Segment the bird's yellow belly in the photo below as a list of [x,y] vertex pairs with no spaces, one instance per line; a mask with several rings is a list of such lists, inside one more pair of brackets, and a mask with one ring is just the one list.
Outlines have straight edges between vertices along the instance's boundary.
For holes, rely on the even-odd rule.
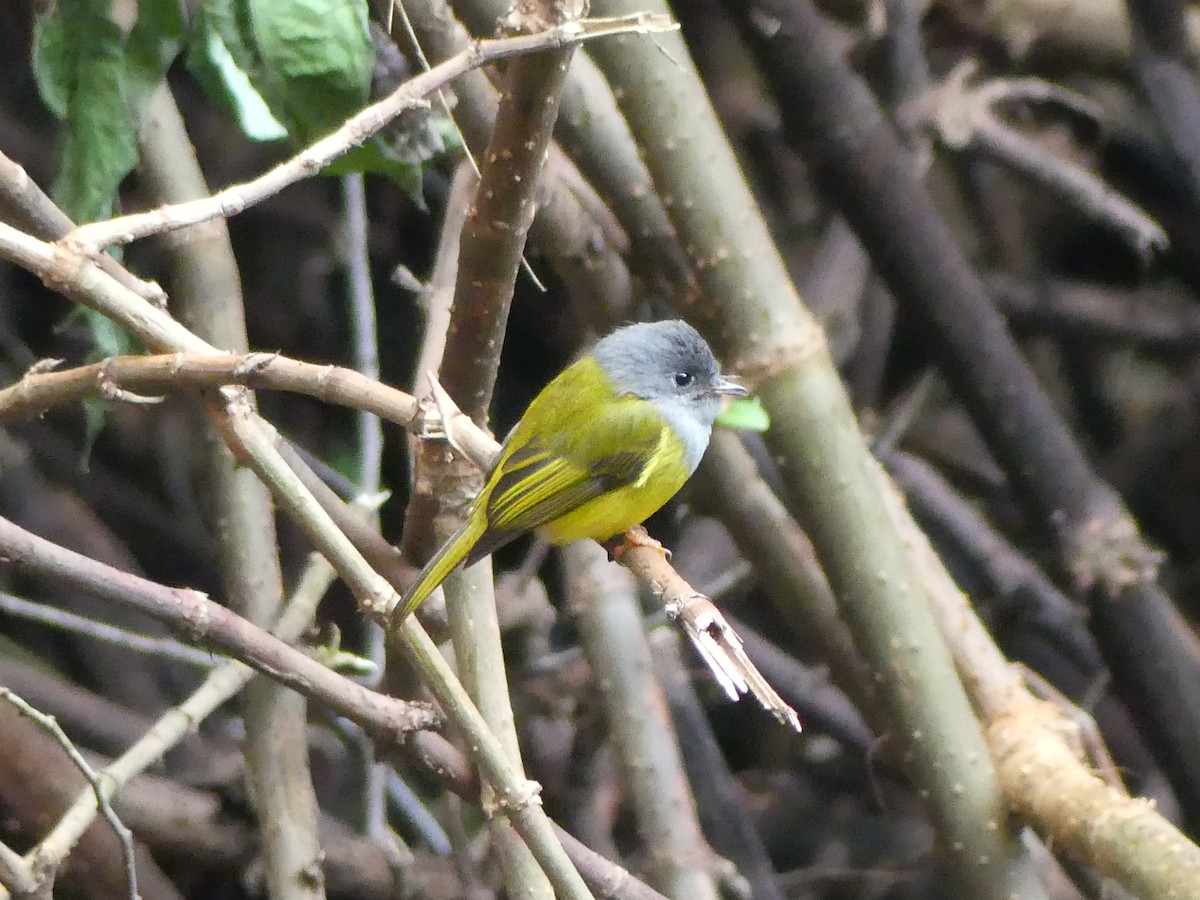
[[679,491],[690,475],[684,460],[684,449],[679,439],[667,428],[663,435],[663,442],[651,463],[636,482],[606,493],[586,503],[569,513],[541,527],[540,533],[553,543],[562,544],[581,539],[589,538],[602,541],[621,533],[652,515]]

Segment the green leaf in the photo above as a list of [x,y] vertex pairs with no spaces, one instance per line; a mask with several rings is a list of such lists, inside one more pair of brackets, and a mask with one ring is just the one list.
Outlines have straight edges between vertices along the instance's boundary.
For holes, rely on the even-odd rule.
[[52,192],[59,205],[76,221],[91,221],[111,215],[121,181],[137,162],[136,130],[165,72],[178,53],[184,27],[178,0],[143,0],[138,5],[139,17],[128,39],[110,17],[108,0],[59,0],[40,13],[35,23],[33,69],[42,99],[64,125],[59,165]]
[[240,66],[218,29],[206,18],[202,18],[191,32],[187,60],[188,69],[198,80],[210,96],[224,103],[234,114],[243,133],[248,139],[261,142],[281,140],[287,137],[287,130],[272,114],[266,102],[254,87],[247,72]]
[[[130,334],[99,313],[89,309],[82,312],[91,333],[95,349],[90,355],[93,360],[139,352],[141,348]],[[98,397],[83,399],[85,433],[83,445],[80,452],[79,471],[86,474],[89,470],[90,458],[96,442],[106,426],[111,404],[109,400]]]
[[327,175],[339,175],[351,173],[376,174],[384,175],[396,182],[419,207],[425,209],[421,163],[402,159],[377,135],[335,160],[321,172]]
[[[143,349],[139,343],[129,332],[100,312],[81,306],[77,306],[56,325],[56,330],[63,330],[81,321],[91,337],[92,350],[89,354],[89,361],[96,361],[110,357],[140,353]],[[101,398],[88,398],[83,401],[85,431],[79,464],[80,472],[88,472],[90,456],[96,442],[106,423],[110,405],[109,401]]]
[[307,144],[329,133],[368,102],[375,53],[369,35],[366,0],[240,0],[245,3],[250,34],[259,63],[259,70],[246,70],[272,110],[297,140]]
[[78,469],[81,474],[88,474],[90,470],[90,459],[97,440],[102,432],[107,421],[109,405],[108,401],[95,397],[82,399],[84,414],[85,431],[83,445],[81,449],[78,464]]
[[130,355],[142,352],[142,346],[128,331],[111,319],[98,311],[84,308],[81,315],[89,331],[93,347],[91,357],[94,362],[111,357]]
[[253,73],[258,69],[259,61],[250,30],[246,0],[202,0],[193,17],[194,26],[193,30],[218,34],[221,42],[231,55],[237,67],[246,73]]
[[38,18],[35,24],[34,73],[44,101],[64,124],[59,166],[51,193],[59,204],[76,221],[92,221],[111,214],[119,185],[138,160],[131,111],[126,101],[126,77],[122,32],[107,16],[108,3],[93,0],[61,0]]
[[[308,144],[328,134],[369,102],[375,54],[368,26],[366,0],[203,0],[195,14],[189,38],[188,66],[209,92],[232,108],[245,134],[253,140],[271,140],[286,134],[296,143]],[[423,204],[422,172],[425,162],[458,145],[459,139],[451,123],[424,110],[416,110],[384,135],[375,136],[330,165],[322,174],[337,175],[353,172],[381,174],[397,182],[418,204]]]
[[32,57],[32,66],[36,84],[43,101],[54,115],[61,120],[67,116],[75,81],[70,70],[71,51],[69,37],[63,20],[51,14],[43,14],[34,21]]
[[736,398],[720,413],[715,424],[724,427],[739,430],[762,433],[768,431],[770,424],[769,415],[758,398]]
[[314,659],[328,668],[351,677],[370,677],[378,674],[378,667],[370,659],[341,649],[341,632],[336,626],[332,626],[328,641],[324,644],[311,647],[309,653]]

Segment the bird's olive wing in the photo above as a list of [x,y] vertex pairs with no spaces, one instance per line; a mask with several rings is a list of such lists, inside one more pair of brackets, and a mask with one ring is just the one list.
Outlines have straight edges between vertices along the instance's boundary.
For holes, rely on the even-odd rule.
[[492,477],[493,483],[486,504],[487,530],[467,556],[468,565],[499,548],[521,534],[553,521],[606,493],[637,481],[663,438],[663,425],[656,415],[644,415],[640,409],[633,411],[623,405],[621,412],[602,417],[569,437],[562,433],[535,436],[502,457]]

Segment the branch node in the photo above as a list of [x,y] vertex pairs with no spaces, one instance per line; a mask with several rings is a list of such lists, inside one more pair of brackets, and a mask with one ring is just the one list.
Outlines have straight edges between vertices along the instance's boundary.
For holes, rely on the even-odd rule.
[[753,334],[742,345],[744,351],[730,362],[730,370],[736,373],[750,387],[760,385],[776,375],[801,366],[815,355],[826,352],[827,344],[824,331],[814,321],[809,325],[795,328],[788,332],[772,337],[770,341],[755,341]]
[[485,798],[482,804],[485,815],[490,819],[498,815],[504,815],[510,817],[532,806],[542,806],[540,783],[532,780],[525,780],[520,788],[507,792],[495,790],[490,798]]
[[[278,352],[257,352],[244,355],[231,372],[238,380],[263,371],[281,356]],[[323,373],[322,380],[326,377]],[[327,372],[333,368],[330,367]]]
[[59,358],[46,358],[37,361],[28,368],[23,377],[27,378],[31,376],[48,373],[57,370],[66,360]]

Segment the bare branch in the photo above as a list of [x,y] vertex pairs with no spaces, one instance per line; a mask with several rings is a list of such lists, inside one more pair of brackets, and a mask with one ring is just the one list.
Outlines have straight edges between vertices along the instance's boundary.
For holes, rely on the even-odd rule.
[[659,33],[677,28],[668,16],[640,13],[603,19],[585,19],[568,22],[537,33],[475,42],[451,58],[403,84],[385,99],[361,110],[337,130],[253,181],[232,186],[209,197],[78,227],[63,239],[90,256],[113,244],[124,244],[152,234],[174,230],[217,218],[227,218],[237,214],[290,185],[315,174],[356,145],[361,144],[397,116],[421,102],[424,96],[442,87],[466,71],[504,59],[567,46],[605,36]]

